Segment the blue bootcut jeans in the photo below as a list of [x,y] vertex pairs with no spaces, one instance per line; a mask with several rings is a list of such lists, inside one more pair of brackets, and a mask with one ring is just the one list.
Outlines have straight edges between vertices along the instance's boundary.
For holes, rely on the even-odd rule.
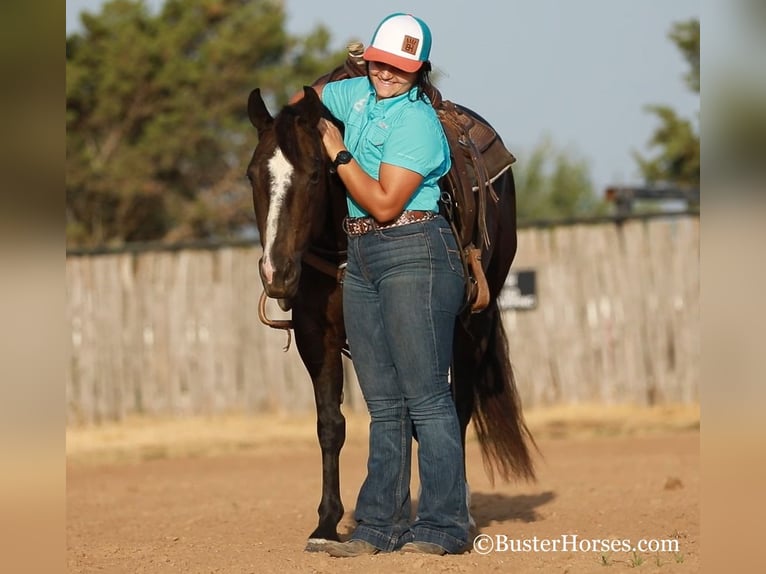
[[[350,538],[367,541],[382,551],[394,551],[411,540],[437,544],[450,553],[461,552],[467,541],[469,525],[460,430],[448,379],[455,320],[464,296],[464,275],[457,244],[447,221],[439,216],[434,219],[349,237],[348,260],[343,289],[345,325],[354,366],[371,418],[369,444],[368,474],[359,494],[355,514],[358,525]],[[416,430],[421,491],[415,521],[410,525],[410,480],[413,424]]]

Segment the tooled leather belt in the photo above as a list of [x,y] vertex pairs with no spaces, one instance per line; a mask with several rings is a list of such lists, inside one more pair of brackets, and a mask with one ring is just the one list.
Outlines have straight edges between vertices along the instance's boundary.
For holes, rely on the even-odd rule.
[[348,236],[357,236],[362,235],[374,230],[391,228],[406,225],[411,223],[427,221],[435,218],[438,214],[432,211],[406,210],[394,220],[383,224],[377,223],[373,217],[362,217],[358,218],[346,217],[343,223],[343,227]]

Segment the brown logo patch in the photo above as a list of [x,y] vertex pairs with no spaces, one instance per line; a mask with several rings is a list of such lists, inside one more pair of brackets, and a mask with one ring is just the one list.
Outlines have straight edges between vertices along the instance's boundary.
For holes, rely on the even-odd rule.
[[417,50],[419,43],[419,39],[405,34],[403,43],[401,48],[403,52],[413,55],[417,55]]

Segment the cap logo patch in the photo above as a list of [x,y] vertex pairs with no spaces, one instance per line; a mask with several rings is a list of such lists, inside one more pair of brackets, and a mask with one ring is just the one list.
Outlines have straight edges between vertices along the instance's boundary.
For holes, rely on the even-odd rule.
[[406,53],[410,54],[414,56],[417,55],[417,50],[420,40],[417,38],[407,35],[405,35],[401,50]]

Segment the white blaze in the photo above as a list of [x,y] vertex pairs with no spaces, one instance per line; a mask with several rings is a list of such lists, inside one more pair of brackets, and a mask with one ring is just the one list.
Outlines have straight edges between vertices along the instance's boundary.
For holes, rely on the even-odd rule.
[[268,162],[269,167],[271,188],[270,193],[270,204],[266,224],[266,231],[264,244],[263,271],[267,282],[271,283],[274,270],[272,263],[271,250],[276,237],[279,218],[287,191],[290,184],[294,168],[278,147],[274,155]]

